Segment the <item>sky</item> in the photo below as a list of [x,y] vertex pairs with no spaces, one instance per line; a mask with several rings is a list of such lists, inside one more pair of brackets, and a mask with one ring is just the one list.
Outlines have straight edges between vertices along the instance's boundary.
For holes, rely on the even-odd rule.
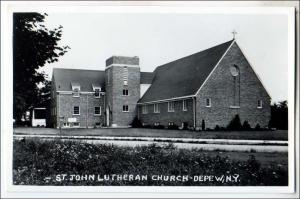
[[113,55],[128,56],[138,56],[140,59],[140,67],[141,71],[152,71],[158,66],[206,49],[233,39],[232,30],[237,31],[236,40],[248,60],[271,96],[272,102],[276,102],[288,99],[288,77],[287,73],[288,61],[288,34],[287,17],[284,15],[272,15],[208,14],[136,13],[48,13],[46,20],[46,26],[50,28],[58,27],[59,25],[63,25],[63,35],[59,45],[68,45],[71,49],[62,57],[60,57],[58,62],[46,65],[42,70],[51,77],[53,68],[70,68],[100,70],[105,70],[105,60]]

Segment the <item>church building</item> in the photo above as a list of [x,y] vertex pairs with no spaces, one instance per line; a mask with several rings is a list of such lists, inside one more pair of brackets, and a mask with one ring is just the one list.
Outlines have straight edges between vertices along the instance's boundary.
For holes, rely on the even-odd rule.
[[235,40],[229,41],[205,50],[159,66],[152,72],[140,72],[139,57],[113,56],[106,60],[105,71],[96,70],[66,69],[54,68],[52,78],[51,103],[51,125],[56,128],[63,127],[68,128],[72,127],[79,128],[110,127],[130,127],[134,118],[138,118],[143,125],[151,126],[162,125],[166,127],[172,125],[200,128],[204,123],[206,128],[225,127],[238,114],[242,122],[247,121],[252,128],[258,124],[262,127],[267,127],[270,119],[270,105],[271,99],[258,76],[249,63]]

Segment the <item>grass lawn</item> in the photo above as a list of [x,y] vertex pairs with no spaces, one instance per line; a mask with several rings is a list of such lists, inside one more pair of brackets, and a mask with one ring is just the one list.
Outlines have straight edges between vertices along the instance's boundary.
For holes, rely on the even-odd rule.
[[[177,138],[190,138],[213,139],[233,139],[256,140],[288,140],[288,130],[266,131],[203,131],[195,132],[197,131],[179,130],[151,129],[141,128],[130,128],[126,129],[110,128],[100,128],[98,129],[62,129],[62,135],[78,135],[101,136],[109,136],[142,137],[154,137]],[[54,135],[58,135],[60,131],[58,129],[44,128],[14,128],[14,134],[35,134]]]
[[[47,141],[42,141],[38,139],[27,139],[23,140],[14,140],[13,147],[13,181],[15,185],[107,185],[138,185],[143,186],[148,185],[159,186],[164,185],[175,186],[229,186],[233,185],[244,186],[286,186],[288,182],[287,162],[287,153],[260,153],[205,151],[195,149],[191,150],[185,149],[179,149],[171,145],[161,147],[156,145],[133,147],[122,147],[113,145],[93,144],[69,141],[63,142],[59,140]],[[80,178],[80,176],[89,175],[110,176],[108,175],[118,175],[149,176],[144,180],[114,180],[110,178],[106,180],[84,179]],[[189,180],[184,182],[179,180],[155,180],[151,178],[158,175],[169,176],[190,176]],[[204,180],[195,180],[195,176],[201,179],[201,176],[214,176]],[[78,180],[72,179],[72,175],[79,176]],[[63,181],[61,177],[63,173],[66,177]]]

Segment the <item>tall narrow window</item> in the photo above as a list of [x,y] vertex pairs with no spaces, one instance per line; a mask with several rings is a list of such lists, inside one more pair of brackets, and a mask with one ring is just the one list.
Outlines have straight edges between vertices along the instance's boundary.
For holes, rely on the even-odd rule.
[[148,106],[147,105],[143,105],[142,108],[142,114],[147,114],[148,112]]
[[187,104],[186,100],[183,100],[183,111],[187,111]]
[[101,107],[99,106],[95,107],[94,108],[94,115],[101,115]]
[[168,102],[168,112],[174,112],[175,108],[175,106],[174,101],[170,101],[172,102]]
[[125,66],[123,69],[123,83],[124,85],[128,85],[128,67]]
[[127,105],[123,105],[123,112],[129,112],[129,106]]
[[206,101],[206,107],[211,107],[211,98],[207,98]]
[[73,115],[80,115],[80,107],[78,106],[74,106],[73,109]]
[[159,108],[159,104],[154,104],[154,113],[159,113],[160,112]]
[[123,96],[128,96],[128,89],[123,89]]
[[240,80],[239,69],[237,65],[235,64],[231,66],[230,67],[230,72],[232,76],[233,86],[233,90],[232,103],[231,107],[239,108],[240,104]]
[[257,103],[257,108],[262,108],[262,100],[258,100]]

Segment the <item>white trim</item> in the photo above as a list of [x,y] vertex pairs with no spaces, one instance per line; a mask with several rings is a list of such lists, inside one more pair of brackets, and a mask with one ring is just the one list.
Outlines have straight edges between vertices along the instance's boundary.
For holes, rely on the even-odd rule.
[[239,109],[241,107],[239,106],[231,106],[228,108],[235,109]]
[[[153,109],[154,107],[153,111],[155,113],[160,113],[160,110],[159,105],[160,104],[157,103],[153,104]],[[155,107],[156,105],[157,107],[156,109]]]
[[[102,111],[101,108],[102,110],[101,106],[94,106],[94,116],[101,116],[102,112]],[[99,109],[100,113],[98,114],[95,113],[95,111],[96,107],[99,107],[100,111]]]
[[92,84],[93,91],[96,91],[94,90],[99,89],[100,93],[101,91],[101,86],[95,86]]
[[[263,108],[263,100],[260,99],[258,100],[257,100],[257,109],[262,109]],[[259,106],[259,105],[261,105]],[[260,104],[259,104],[260,103]]]
[[235,42],[235,38],[230,45],[222,56],[214,67],[212,71],[210,73],[206,78],[204,82],[202,84],[198,90],[194,95],[195,96],[197,96],[200,91],[205,84],[216,69],[229,50]]
[[[73,91],[56,91],[57,93],[64,94],[73,94]],[[80,94],[93,94],[96,92],[86,91],[80,91]],[[101,92],[99,93],[105,95],[105,92]]]
[[[211,107],[212,103],[211,102],[211,98],[206,98],[205,101],[205,107]],[[209,105],[207,105],[207,100],[209,100]]]
[[185,99],[183,100],[182,101],[182,111],[187,111],[187,103]]
[[[175,112],[175,105],[174,101],[169,101],[168,104],[168,112]],[[173,105],[171,110],[170,108],[171,102]]]
[[151,101],[147,102],[137,103],[139,105],[148,104],[159,103],[171,101],[177,101],[182,99],[186,99],[191,98],[196,96],[193,95],[190,95],[186,96],[172,98],[169,98],[161,100]]
[[78,87],[77,85],[75,86],[72,85],[72,82],[71,85],[73,91],[76,89],[78,89],[79,92],[81,89],[80,84]]
[[148,105],[143,105],[142,108],[142,114],[148,114]]
[[124,66],[129,67],[139,68],[139,65],[125,64],[112,64],[108,66],[106,66],[105,70],[113,66],[122,67],[126,67]]

